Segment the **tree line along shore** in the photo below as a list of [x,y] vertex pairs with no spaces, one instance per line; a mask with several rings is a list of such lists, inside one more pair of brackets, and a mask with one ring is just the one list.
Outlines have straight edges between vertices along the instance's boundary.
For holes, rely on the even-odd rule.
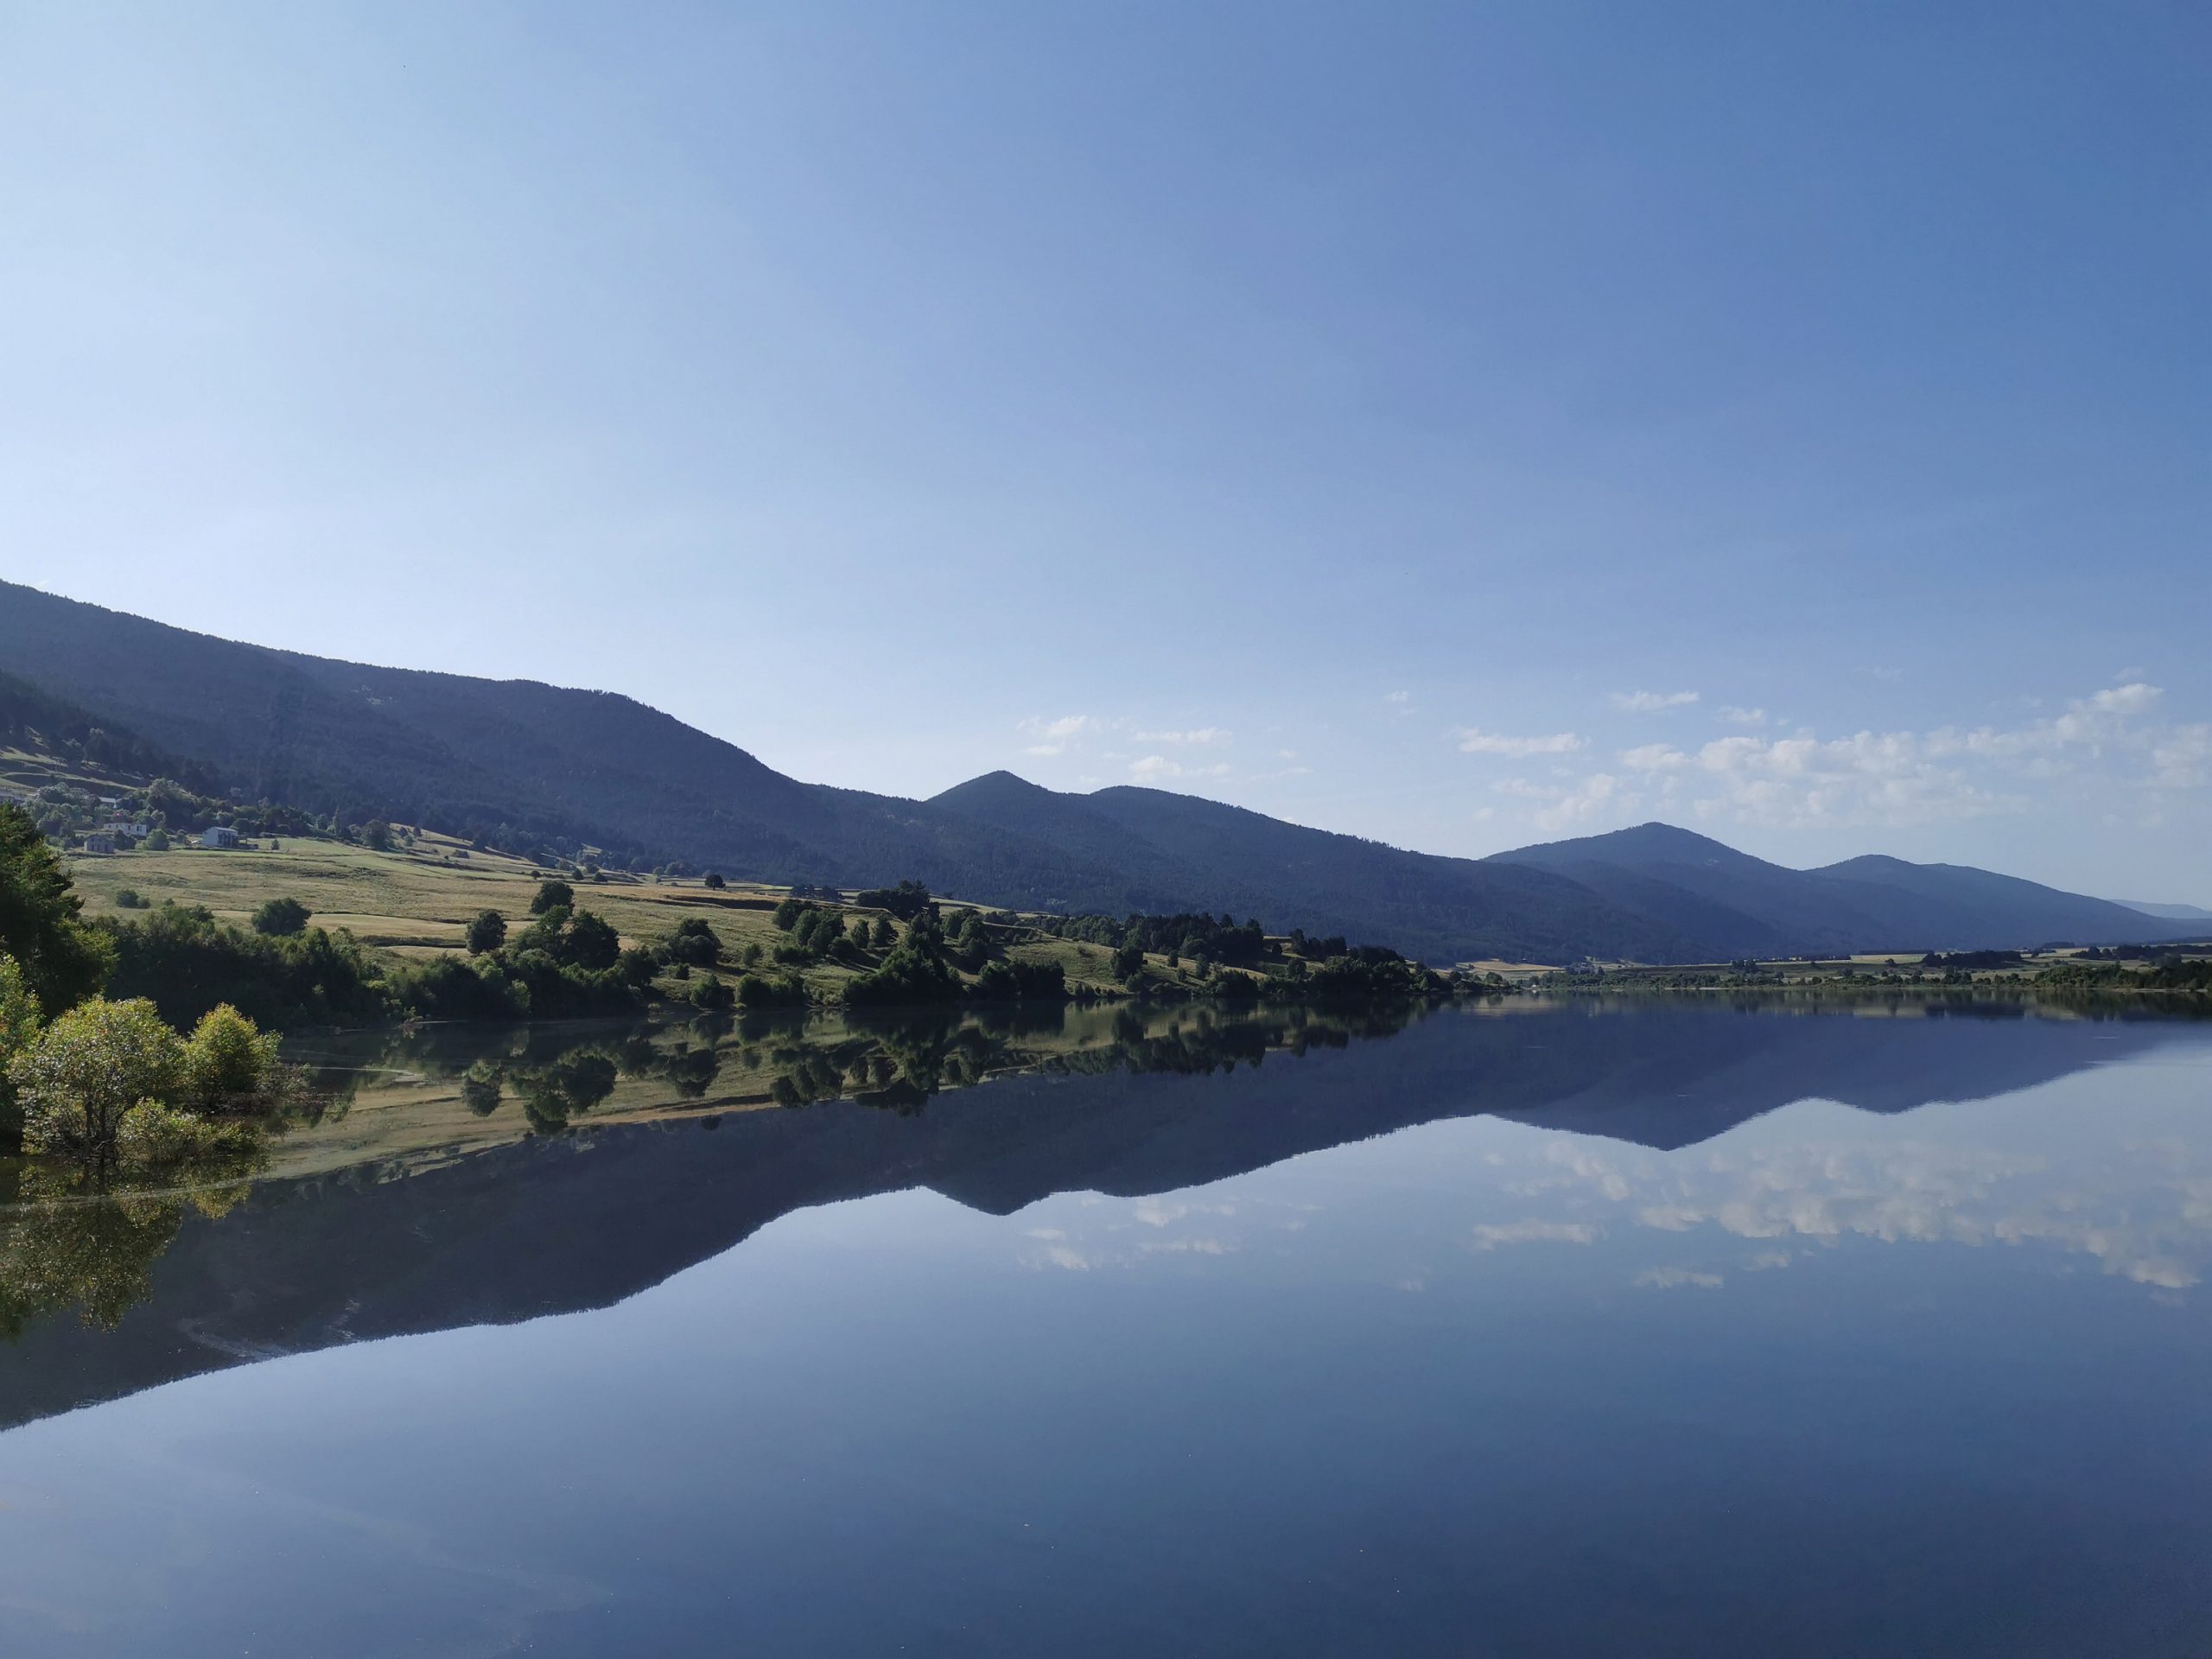
[[1351,1001],[1504,992],[1502,976],[1433,970],[1386,946],[1265,933],[1257,921],[1195,913],[1116,918],[1022,915],[944,899],[914,881],[859,891],[734,886],[721,876],[608,871],[588,861],[507,859],[400,825],[357,842],[281,836],[213,849],[170,847],[65,861],[29,813],[0,805],[0,1144],[92,1162],[152,1161],[239,1151],[296,1102],[302,1083],[277,1056],[275,1034],[298,1028],[402,1021],[558,1020],[677,1008],[704,1014],[838,1006],[855,1009],[1209,997],[1226,1003]]

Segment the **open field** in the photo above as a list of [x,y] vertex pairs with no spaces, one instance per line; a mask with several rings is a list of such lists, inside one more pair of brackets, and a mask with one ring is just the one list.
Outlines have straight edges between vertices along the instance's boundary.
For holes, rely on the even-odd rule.
[[[454,845],[425,836],[415,850],[379,853],[336,841],[286,838],[253,849],[218,850],[178,847],[165,852],[68,855],[69,872],[87,900],[88,913],[130,914],[114,906],[117,893],[132,890],[153,905],[167,900],[205,906],[223,919],[245,925],[260,903],[286,895],[309,906],[316,925],[350,928],[364,943],[407,954],[458,948],[467,920],[485,908],[499,909],[517,922],[524,917],[540,877],[526,861],[479,851],[456,859]],[[601,907],[622,927],[611,906]]]
[[[253,848],[67,855],[70,874],[86,900],[86,914],[127,918],[145,913],[117,906],[116,895],[128,889],[152,906],[168,900],[206,906],[222,919],[245,925],[256,908],[272,897],[293,897],[309,907],[314,925],[349,930],[364,944],[402,961],[459,951],[468,920],[485,909],[498,910],[515,930],[526,924],[530,903],[546,874],[524,860],[467,848],[444,837],[424,835],[410,848],[383,852],[321,838],[279,837]],[[787,890],[736,882],[717,892],[696,879],[657,883],[648,877],[610,874],[601,880],[571,877],[579,906],[605,916],[630,944],[658,944],[690,917],[705,917],[723,943],[726,969],[752,944],[770,955],[783,938],[771,914]],[[1013,944],[1006,953],[1015,961],[1058,961],[1071,986],[1112,988],[1111,952],[1104,947],[1048,938]],[[832,992],[857,970],[826,961],[802,970],[811,989]],[[1178,982],[1186,977],[1163,957],[1148,958],[1154,973]],[[949,918],[958,903],[943,900]]]

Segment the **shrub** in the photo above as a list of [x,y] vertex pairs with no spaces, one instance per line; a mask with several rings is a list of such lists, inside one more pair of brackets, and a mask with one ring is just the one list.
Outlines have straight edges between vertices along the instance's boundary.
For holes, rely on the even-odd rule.
[[396,1002],[410,1013],[424,1018],[444,1020],[507,1020],[524,1016],[531,1010],[528,989],[511,979],[501,964],[488,957],[473,963],[450,957],[442,957],[396,974],[391,987]]
[[149,902],[134,889],[126,887],[120,889],[116,893],[113,902],[117,907],[124,909],[145,909],[150,907]]
[[698,966],[712,966],[721,956],[721,944],[709,924],[702,918],[690,918],[680,923],[667,943],[667,954],[671,960]]
[[573,916],[567,933],[565,962],[591,973],[613,969],[619,960],[621,950],[619,933],[613,925],[592,912],[579,910]]
[[221,1004],[203,1015],[186,1045],[181,1080],[183,1100],[195,1111],[233,1113],[265,1110],[276,1102],[282,1074],[277,1033],[260,1032],[253,1022],[228,1004]]
[[917,880],[902,880],[895,887],[863,890],[856,895],[855,901],[861,907],[886,911],[902,920],[911,920],[931,907],[931,899],[928,887]]
[[550,911],[572,909],[575,903],[574,888],[568,883],[556,879],[542,881],[530,906],[530,912],[533,917],[542,916]]
[[303,931],[311,913],[308,906],[297,899],[288,897],[276,897],[265,901],[252,913],[251,925],[256,933],[270,937],[293,937]]
[[621,950],[619,935],[611,924],[592,912],[556,906],[537,914],[536,920],[516,938],[510,964],[526,955],[540,954],[562,966],[595,974],[615,967]]
[[1257,1000],[1260,990],[1259,982],[1252,976],[1244,973],[1228,972],[1217,975],[1209,988],[1212,995],[1225,1002],[1238,1003],[1250,1002]]
[[508,979],[524,995],[530,1017],[540,1019],[578,1018],[630,1013],[641,1006],[641,993],[615,969],[594,970],[563,963],[540,950],[519,950],[508,951],[499,963]]
[[25,1147],[32,1152],[103,1156],[112,1154],[125,1115],[143,1102],[164,1102],[176,1092],[185,1062],[185,1044],[161,1019],[152,1002],[140,999],[114,1002],[95,997],[56,1019],[29,1052],[18,1056],[9,1069],[23,1116]]
[[258,935],[219,922],[206,908],[163,903],[142,921],[103,920],[99,925],[113,942],[116,964],[108,986],[113,996],[150,998],[165,1018],[181,1026],[195,1021],[218,1004],[229,1003],[264,1027],[378,1020],[392,1011],[385,983],[350,934],[314,928],[291,938]]
[[1065,1001],[1068,995],[1063,965],[1057,962],[1024,963],[1001,959],[985,964],[971,992],[980,1001],[1034,1002]]
[[910,942],[890,953],[880,966],[871,972],[854,976],[844,988],[844,1001],[854,1006],[887,1006],[938,1003],[955,1000],[961,991],[958,977],[941,959]]
[[134,1163],[159,1166],[226,1153],[245,1152],[255,1143],[255,1133],[249,1126],[235,1122],[211,1122],[163,1102],[144,1099],[125,1112],[115,1139],[118,1156]]
[[784,1007],[804,1007],[808,1001],[805,985],[797,976],[785,975],[770,977],[755,974],[747,974],[740,978],[735,989],[736,1001],[741,1007],[754,1010]]

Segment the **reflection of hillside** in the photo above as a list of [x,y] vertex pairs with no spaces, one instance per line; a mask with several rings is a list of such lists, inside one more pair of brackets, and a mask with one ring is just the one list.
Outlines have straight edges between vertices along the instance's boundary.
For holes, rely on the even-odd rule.
[[[1876,1001],[1845,1005],[1838,1011],[1808,1007],[1700,1008],[1701,1019],[1735,1026],[1724,1039],[1711,1031],[1694,1037],[1669,1020],[1680,1010],[1630,1004],[1627,1033],[1599,1007],[1577,1008],[1620,1058],[1572,1091],[1549,1095],[1532,1108],[1546,1126],[1666,1148],[1694,1144],[1765,1110],[1805,1097],[1827,1098],[1878,1113],[1896,1114],[1937,1101],[1984,1098],[2015,1091],[2137,1051],[2171,1029],[2158,1020],[2049,1018],[2020,1001],[1969,1001],[1954,1006],[1908,1002],[1893,1010]],[[1522,1117],[1522,1109],[1497,1106],[1498,1115]],[[1641,1040],[1662,1031],[1664,1040]]]
[[358,1033],[315,1040],[298,1049],[327,1106],[319,1121],[276,1143],[270,1173],[279,1176],[327,1175],[368,1162],[395,1168],[446,1161],[533,1136],[683,1114],[801,1106],[842,1098],[911,1112],[933,1095],[1014,1071],[1055,1068],[1078,1071],[1215,1070],[1276,1047],[1291,1052],[1395,1031],[1421,1011],[1404,1006],[1351,1015],[1311,1009],[1224,1012],[1199,1004],[1138,1008],[1125,1005],[852,1016],[720,1016],[661,1027],[618,1020],[504,1028],[454,1025]]
[[[1173,1027],[1125,1027],[1108,1047],[1064,1053],[1053,1067],[931,1099],[929,1089],[1019,1057],[1039,1033],[945,1026],[835,1033],[810,1051],[819,1071],[900,1110],[844,1101],[593,1128],[592,1105],[563,1118],[570,1132],[541,1135],[397,1180],[368,1171],[264,1182],[220,1221],[184,1217],[143,1298],[103,1332],[49,1313],[0,1351],[0,1421],[15,1422],[248,1358],[353,1340],[606,1306],[720,1252],[791,1210],[919,1185],[997,1214],[1067,1189],[1139,1196],[1215,1181],[1297,1154],[1435,1119],[1485,1112],[1663,1148],[1698,1140],[1796,1098],[1820,1095],[1895,1112],[1926,1101],[2005,1092],[2137,1051],[2172,1033],[2158,1022],[1751,1014],[1718,1006],[1440,1011],[1386,1040],[1357,1040],[1342,1021],[1233,1020],[1187,1009]],[[486,1089],[486,1066],[592,1092],[626,1067],[694,1109],[745,1076],[788,1077],[810,1052],[791,1030],[726,1033],[710,1051],[600,1047],[607,1070],[512,1034],[496,1053],[463,1047],[445,1058]],[[531,1108],[503,1095],[495,1113]]]

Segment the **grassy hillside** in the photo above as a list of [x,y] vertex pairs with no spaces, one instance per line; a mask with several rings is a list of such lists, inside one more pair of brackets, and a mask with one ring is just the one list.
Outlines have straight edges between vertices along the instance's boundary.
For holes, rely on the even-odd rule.
[[[143,912],[117,903],[127,893],[151,906],[168,901],[206,906],[224,920],[245,926],[258,906],[272,898],[293,897],[309,907],[313,925],[348,929],[365,944],[403,961],[461,951],[467,922],[483,910],[497,910],[518,931],[545,873],[522,859],[471,849],[449,837],[423,836],[413,848],[381,852],[322,838],[276,838],[276,844],[218,851],[194,847],[106,855],[68,855],[69,873],[86,901],[86,914],[126,919]],[[618,874],[601,882],[575,880],[578,905],[605,916],[629,944],[659,944],[689,917],[706,918],[722,944],[724,974],[733,973],[748,944],[770,956],[785,936],[775,927],[772,913],[788,889],[747,884],[714,891],[697,880],[664,882]],[[1103,946],[1052,938],[1023,938],[1006,947],[1009,960],[1060,963],[1070,986],[1115,990],[1111,951]],[[826,960],[804,966],[801,975],[817,995],[833,999],[860,969]],[[1196,984],[1186,969],[1156,954],[1147,960],[1154,974],[1171,984]],[[879,917],[882,912],[847,906],[852,916]],[[950,901],[947,917],[971,906]]]

